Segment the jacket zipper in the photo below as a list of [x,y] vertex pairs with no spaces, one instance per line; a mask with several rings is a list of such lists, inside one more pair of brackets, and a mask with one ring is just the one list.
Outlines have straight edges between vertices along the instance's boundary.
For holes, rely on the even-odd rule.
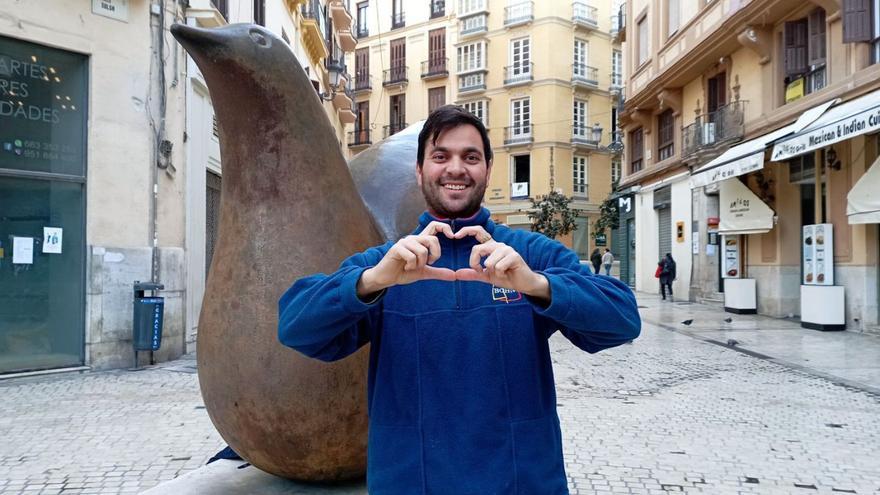
[[[458,270],[458,253],[457,240],[453,238],[452,240],[453,252],[453,270]],[[454,290],[456,302],[456,309],[461,309],[460,290],[459,281],[455,279],[454,284]],[[452,230],[454,234],[456,231],[456,221],[452,219]]]

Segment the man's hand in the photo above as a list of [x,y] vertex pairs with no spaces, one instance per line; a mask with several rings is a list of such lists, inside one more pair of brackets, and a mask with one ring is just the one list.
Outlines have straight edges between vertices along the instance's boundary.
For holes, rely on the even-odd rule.
[[377,265],[364,271],[357,285],[357,295],[363,299],[390,286],[407,284],[420,280],[433,279],[447,281],[452,281],[456,280],[455,272],[449,269],[429,266],[441,257],[441,251],[439,241],[435,235],[440,231],[449,238],[455,237],[449,224],[438,222],[431,222],[420,234],[407,236],[394,244]]
[[[456,233],[456,238],[472,235],[482,242],[472,249],[469,262],[470,268],[456,270],[455,275],[457,280],[474,281],[479,281],[492,284],[496,286],[515,290],[548,303],[551,296],[549,282],[546,277],[533,271],[513,248],[505,244],[494,241],[482,227],[476,227],[467,227],[468,231],[463,229]],[[484,262],[481,266],[481,258],[486,258]]]

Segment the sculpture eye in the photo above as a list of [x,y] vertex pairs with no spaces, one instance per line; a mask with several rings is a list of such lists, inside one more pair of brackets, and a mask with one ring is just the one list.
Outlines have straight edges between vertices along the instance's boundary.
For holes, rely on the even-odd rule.
[[256,29],[251,29],[249,33],[252,40],[260,46],[267,47],[271,45],[270,39],[266,37],[263,33]]

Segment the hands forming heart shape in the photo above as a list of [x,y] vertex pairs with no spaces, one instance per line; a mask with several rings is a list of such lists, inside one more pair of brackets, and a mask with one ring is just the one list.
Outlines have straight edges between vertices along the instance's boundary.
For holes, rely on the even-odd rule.
[[[394,285],[408,284],[419,280],[468,281],[478,281],[540,297],[546,293],[549,297],[549,285],[545,277],[532,271],[519,254],[511,247],[493,240],[490,234],[480,226],[467,226],[454,233],[450,225],[434,221],[418,234],[405,237],[396,243],[376,266],[364,271],[358,284],[358,294],[364,296]],[[481,242],[472,249],[469,260],[469,268],[454,270],[430,266],[441,257],[440,243],[437,236],[440,232],[450,239],[462,239],[471,235]]]

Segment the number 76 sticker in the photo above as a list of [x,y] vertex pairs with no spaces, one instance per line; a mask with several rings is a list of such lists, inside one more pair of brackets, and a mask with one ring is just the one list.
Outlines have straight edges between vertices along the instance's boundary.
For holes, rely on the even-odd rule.
[[62,254],[62,240],[63,230],[62,228],[48,227],[43,227],[44,235],[42,246],[42,252],[47,253]]

